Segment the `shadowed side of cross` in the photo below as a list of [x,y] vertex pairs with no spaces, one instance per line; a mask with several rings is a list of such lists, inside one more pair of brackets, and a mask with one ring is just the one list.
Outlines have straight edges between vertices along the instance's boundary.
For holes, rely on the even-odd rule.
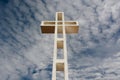
[[[55,27],[56,21],[42,21],[41,26],[42,33],[54,33],[55,31]],[[76,21],[64,21],[65,27],[65,31],[67,34],[72,33],[78,33],[78,27],[79,29],[78,24],[78,22]],[[57,19],[58,29],[58,33],[62,33],[62,28],[63,20],[62,22],[64,15],[63,16],[61,12],[57,12],[57,16],[56,14]]]
[[[55,21],[42,21],[41,26],[41,32],[46,34],[49,33],[54,33],[54,46],[53,61],[52,76],[52,80],[56,80],[57,79],[56,75],[57,71],[60,71],[64,73],[64,80],[68,80],[68,66],[67,57],[67,53],[66,38],[66,34],[73,33],[78,33],[78,27],[79,29],[78,22],[76,21],[64,21],[64,13],[62,12],[56,12],[56,14]],[[62,49],[63,51],[63,58],[59,59],[57,55],[58,53],[59,55],[58,50],[58,49]],[[62,34],[62,37],[59,37],[58,34]]]

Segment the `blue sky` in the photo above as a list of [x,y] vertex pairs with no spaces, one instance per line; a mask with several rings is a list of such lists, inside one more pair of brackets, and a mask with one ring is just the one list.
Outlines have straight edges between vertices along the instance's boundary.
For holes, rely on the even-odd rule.
[[[41,34],[40,25],[41,21],[46,20],[55,20],[55,12],[59,11],[63,11],[65,14],[65,20],[77,20],[80,26],[78,34],[73,34],[67,35],[67,41],[69,72],[69,80],[119,80],[120,78],[120,36],[120,0],[33,0],[1,0],[0,3],[0,80],[51,80],[52,63],[54,34]],[[62,80],[62,74],[58,75],[58,80]]]

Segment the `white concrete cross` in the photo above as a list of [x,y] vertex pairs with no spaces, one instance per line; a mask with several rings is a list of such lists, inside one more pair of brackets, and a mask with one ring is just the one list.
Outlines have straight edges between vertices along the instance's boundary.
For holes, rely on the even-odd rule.
[[[41,29],[42,33],[54,33],[54,46],[53,61],[52,76],[52,80],[56,80],[56,72],[59,71],[63,71],[64,73],[64,80],[68,80],[68,66],[67,57],[67,53],[66,38],[66,32],[67,34],[72,33],[78,33],[78,27],[79,29],[78,22],[76,21],[64,21],[64,12],[56,12],[56,14],[55,21],[42,21],[41,24]],[[59,59],[58,59],[57,55],[58,53],[58,49],[62,49],[63,51],[63,58]],[[58,34],[61,34],[62,36],[63,37],[58,37]]]

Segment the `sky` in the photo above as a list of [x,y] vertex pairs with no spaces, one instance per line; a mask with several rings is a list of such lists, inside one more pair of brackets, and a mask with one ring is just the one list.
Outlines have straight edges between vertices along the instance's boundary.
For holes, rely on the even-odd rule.
[[[68,62],[69,74],[69,80],[120,80],[120,0],[0,0],[0,80],[51,80],[52,74],[52,68],[53,50],[54,38],[54,34],[42,34],[40,27],[41,21],[48,20],[55,20],[55,12],[59,11],[63,11],[65,15],[65,20],[74,20],[79,22],[79,30],[78,34],[68,34],[67,37]],[[63,80],[63,73],[58,73],[57,80]]]

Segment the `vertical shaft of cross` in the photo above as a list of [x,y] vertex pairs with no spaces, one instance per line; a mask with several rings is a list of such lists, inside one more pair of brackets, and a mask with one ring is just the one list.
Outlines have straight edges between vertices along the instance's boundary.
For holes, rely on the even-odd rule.
[[[64,13],[62,12],[58,12],[56,13],[56,17],[55,21],[56,19],[55,23],[55,27],[54,40],[54,48],[53,63],[53,67],[52,76],[52,80],[56,80],[56,72],[57,70],[60,71],[64,71],[64,80],[68,80],[68,68],[67,59],[67,55],[66,40],[66,35],[65,28],[64,17]],[[63,46],[63,57],[64,55],[63,59],[57,59],[57,53],[58,55],[57,51],[58,47],[57,49],[57,43],[59,43],[59,40],[61,39],[63,43],[62,42]],[[58,38],[57,34],[58,35],[59,34],[58,31],[58,26],[59,26],[63,27],[60,29],[62,29],[62,33],[63,37],[62,38]],[[59,70],[57,69],[59,68],[63,68],[63,70]],[[59,24],[60,22],[60,26]]]

